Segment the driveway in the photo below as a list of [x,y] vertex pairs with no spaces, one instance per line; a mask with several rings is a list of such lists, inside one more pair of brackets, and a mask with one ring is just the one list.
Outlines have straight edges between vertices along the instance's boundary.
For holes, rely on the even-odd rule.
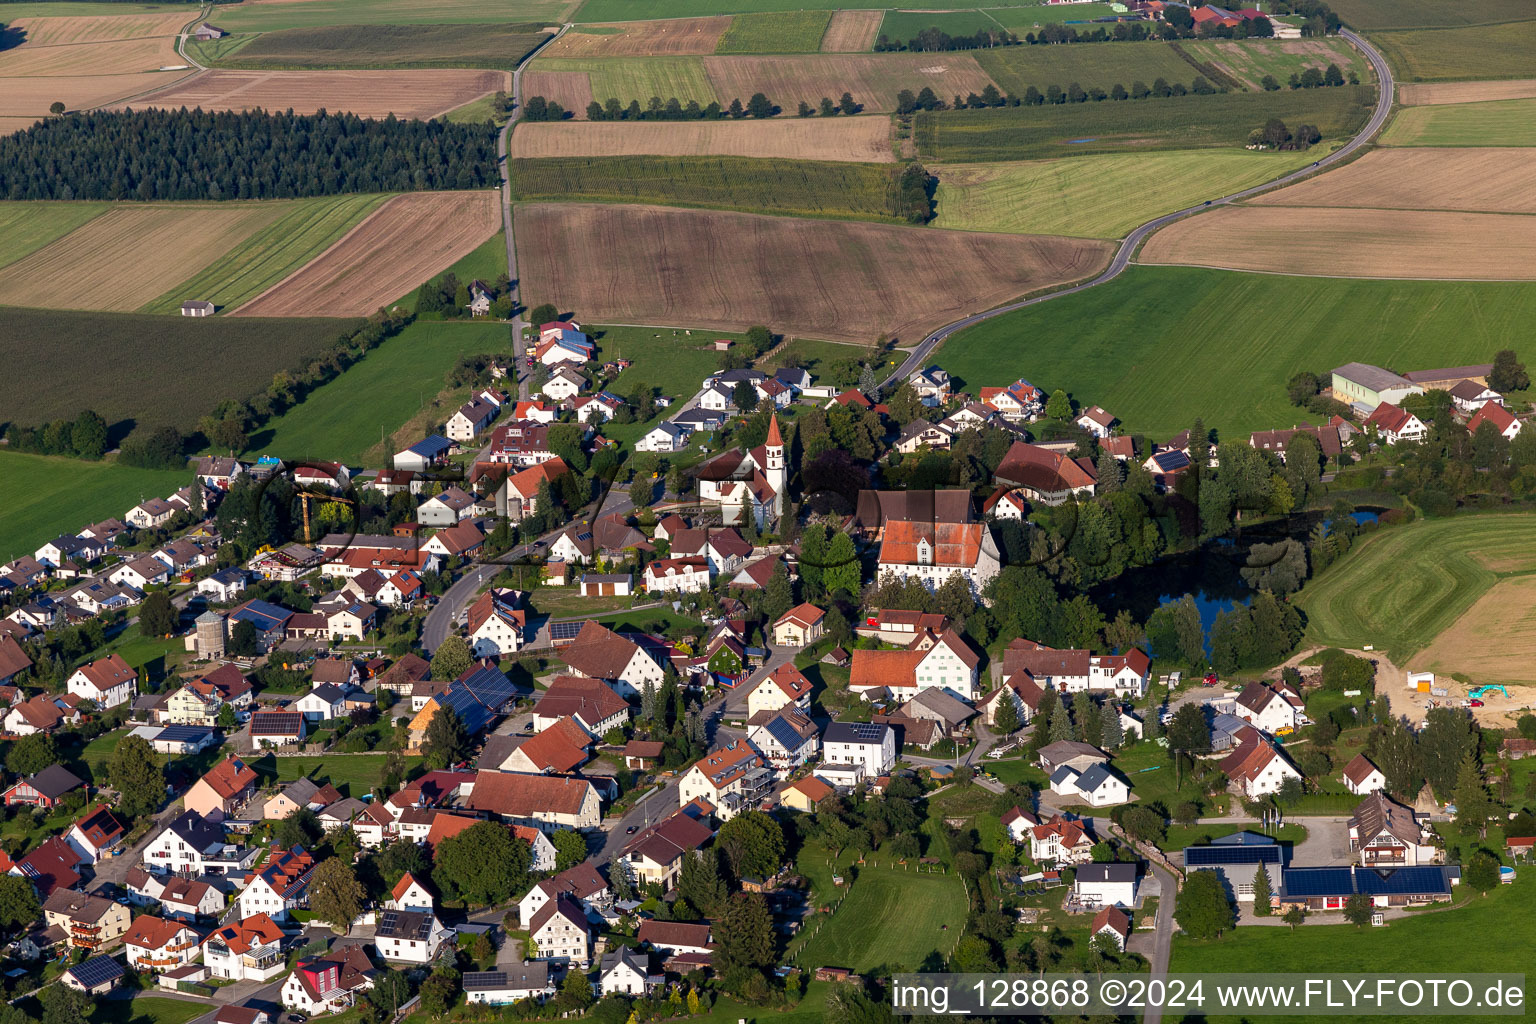
[[1348,831],[1348,817],[1305,817],[1288,819],[1289,823],[1301,825],[1308,830],[1307,839],[1292,848],[1291,866],[1334,866],[1348,863],[1352,860]]

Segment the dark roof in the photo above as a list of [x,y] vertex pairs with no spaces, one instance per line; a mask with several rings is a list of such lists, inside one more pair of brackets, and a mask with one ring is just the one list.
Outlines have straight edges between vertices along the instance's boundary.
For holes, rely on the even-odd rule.
[[53,800],[84,784],[81,780],[60,765],[54,764],[46,768],[28,780],[32,787],[42,794]]
[[182,725],[171,725],[163,728],[155,737],[155,741],[178,742],[198,742],[212,735],[212,730],[208,728]]
[[1185,868],[1237,865],[1280,864],[1283,859],[1281,846],[1275,845],[1249,845],[1223,846],[1210,845],[1185,848],[1184,853]]
[[125,975],[125,967],[110,956],[103,955],[92,957],[69,969],[69,973],[73,975],[80,984],[88,989],[119,979]]
[[400,938],[417,941],[425,941],[430,937],[435,919],[433,914],[424,912],[412,911],[385,910],[380,913],[376,930],[376,935],[384,937]]
[[550,961],[539,960],[519,965],[511,965],[496,971],[463,973],[461,981],[462,987],[466,992],[507,989],[526,990],[538,990],[550,987],[549,971]]
[[1348,867],[1291,868],[1283,871],[1281,891],[1284,896],[1298,898],[1349,895],[1360,893],[1372,895],[1411,895],[1449,893],[1451,889],[1450,869],[1444,866],[1408,866],[1391,869],[1375,869]]
[[1117,863],[1093,863],[1083,865],[1077,869],[1076,880],[1084,882],[1134,882],[1137,876],[1137,865],[1133,863]]
[[860,722],[833,722],[828,725],[823,737],[825,743],[841,742],[846,743],[881,743],[890,729],[888,725]]
[[175,834],[191,848],[201,853],[215,846],[223,846],[226,835],[221,827],[210,822],[196,811],[185,811],[167,826],[167,830]]

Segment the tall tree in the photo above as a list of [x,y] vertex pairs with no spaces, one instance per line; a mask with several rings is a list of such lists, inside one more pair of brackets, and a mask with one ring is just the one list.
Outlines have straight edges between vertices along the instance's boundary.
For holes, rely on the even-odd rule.
[[0,928],[7,930],[30,925],[41,916],[40,906],[31,882],[19,875],[0,875]]
[[724,910],[729,894],[724,880],[720,875],[717,851],[712,847],[707,849],[685,853],[678,884],[679,895],[691,906],[707,917],[714,918]]
[[774,569],[764,590],[761,610],[771,625],[794,605],[794,596],[786,565],[780,562]]
[[1498,392],[1523,391],[1530,387],[1530,379],[1523,364],[1518,361],[1515,352],[1509,348],[1496,352],[1492,369],[1487,378],[1490,387]]
[[733,873],[738,880],[744,877],[766,878],[775,873],[784,860],[786,845],[783,829],[774,818],[763,812],[754,810],[741,813],[724,824],[716,834],[715,845],[724,852]]
[[1192,938],[1203,939],[1216,938],[1235,925],[1235,914],[1217,873],[1209,871],[1196,871],[1189,874],[1178,896],[1174,917],[1182,930]]
[[1073,736],[1073,725],[1068,711],[1065,702],[1058,700],[1050,715],[1048,735],[1051,743],[1071,740]]
[[514,836],[508,827],[500,822],[487,821],[478,823],[453,836],[439,842],[432,874],[432,878],[446,898],[457,899],[476,905],[489,905],[503,901],[522,889],[526,883],[532,855],[528,843]]
[[118,742],[107,763],[107,776],[118,795],[118,808],[128,815],[136,818],[151,813],[159,806],[165,792],[164,774],[149,743],[141,737],[129,735]]
[[1475,724],[1467,711],[1450,708],[1432,708],[1427,713],[1424,727],[1416,737],[1422,769],[1437,798],[1448,802],[1453,796],[1461,767],[1468,756],[1475,756],[1478,738]]
[[442,681],[452,681],[469,669],[473,663],[473,655],[466,641],[461,637],[449,636],[442,642],[434,653],[431,662],[432,678]]
[[13,773],[20,776],[29,776],[34,775],[60,760],[52,734],[38,732],[27,735],[14,742],[5,757],[5,765]]
[[1272,911],[1271,905],[1272,889],[1266,866],[1261,864],[1257,867],[1253,881],[1254,894],[1253,913],[1255,917],[1269,917]]
[[761,972],[773,965],[775,948],[772,917],[765,900],[760,895],[739,893],[728,901],[717,932],[716,962],[728,980],[733,973],[750,971]]
[[429,770],[442,770],[466,758],[471,751],[470,738],[460,717],[450,708],[441,704],[434,712],[427,728],[423,744],[424,761]]
[[92,460],[101,458],[107,450],[109,442],[108,426],[104,418],[93,410],[87,409],[82,412],[76,420],[71,430],[70,440],[75,454],[80,458]]
[[310,908],[318,920],[328,923],[336,934],[345,934],[353,922],[361,913],[365,893],[351,866],[339,857],[321,859],[312,874],[308,890]]
[[1382,726],[1379,734],[1374,740],[1373,756],[1383,774],[1387,791],[1397,798],[1411,802],[1416,798],[1424,782],[1418,747],[1412,734],[1400,719],[1390,719]]
[[1486,838],[1489,818],[1493,816],[1497,808],[1484,780],[1481,767],[1475,755],[1469,753],[1463,760],[1459,770],[1453,796],[1456,807],[1456,825],[1464,833],[1476,832],[1481,837]]
[[996,731],[1004,736],[1009,736],[1019,728],[1020,724],[1017,706],[1017,697],[1010,689],[997,698],[997,705],[993,727]]
[[834,594],[841,592],[856,597],[862,589],[863,573],[852,538],[847,533],[839,532],[833,536],[827,548],[826,565],[823,575],[826,592]]
[[562,871],[586,860],[588,851],[585,837],[571,829],[557,829],[550,838],[557,852],[556,871]]

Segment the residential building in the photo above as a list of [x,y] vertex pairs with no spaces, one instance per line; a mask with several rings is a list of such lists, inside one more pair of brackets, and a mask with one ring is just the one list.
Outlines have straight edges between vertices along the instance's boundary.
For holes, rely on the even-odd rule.
[[1412,809],[1392,800],[1380,790],[1369,795],[1357,805],[1348,823],[1351,851],[1358,854],[1360,863],[1365,868],[1415,866],[1435,863],[1441,859],[1441,851],[1432,842],[1432,833],[1428,827],[1419,823]]
[[810,711],[812,686],[809,679],[790,662],[786,662],[770,672],[762,674],[747,694],[747,708],[749,717],[765,713],[775,713],[789,705],[803,712]]
[[158,874],[181,874],[189,876],[214,875],[242,875],[254,861],[257,851],[252,848],[242,848],[228,842],[223,828],[194,811],[184,811],[145,847],[141,861],[149,871]]
[[518,651],[523,646],[526,627],[526,610],[517,606],[521,603],[522,593],[509,589],[493,588],[481,595],[469,609],[467,619],[467,637],[475,658],[498,657]]
[[90,810],[73,824],[65,837],[65,841],[79,856],[84,863],[95,864],[104,857],[112,855],[117,851],[131,826],[104,805]]
[[401,911],[410,911],[431,912],[435,911],[435,896],[412,872],[406,871],[394,887],[384,905],[386,909]]
[[46,839],[37,847],[18,860],[9,868],[7,873],[21,877],[31,882],[35,890],[45,900],[57,891],[63,891],[77,888],[83,880],[79,872],[82,865],[78,855],[59,837],[53,836]]
[[909,700],[928,688],[942,690],[959,699],[969,701],[977,699],[980,656],[956,630],[949,628],[940,637],[928,632],[919,635],[906,650],[879,650],[857,649],[852,652],[849,690],[869,699],[887,694],[899,700]]
[[569,964],[585,966],[591,963],[591,944],[585,909],[574,898],[561,894],[548,902],[534,914],[528,925],[529,937],[534,950],[533,959],[563,961]]
[[834,790],[824,782],[813,775],[808,775],[788,785],[779,792],[782,805],[806,813],[813,813],[823,800],[834,794]]
[[776,712],[768,711],[759,712],[748,720],[747,739],[777,771],[786,774],[794,769],[815,759],[820,747],[820,736],[818,727],[807,715],[792,707],[786,707]]
[[217,927],[203,943],[204,961],[214,978],[266,982],[282,973],[287,964],[280,950],[285,935],[278,924],[264,913]]
[[53,764],[34,775],[18,780],[5,791],[4,797],[6,806],[26,805],[51,810],[57,807],[68,793],[85,784],[61,765]]
[[359,993],[372,987],[373,966],[361,946],[346,946],[323,955],[301,958],[281,988],[280,999],[284,1007],[311,1015],[339,1012],[355,1004]]
[[690,803],[632,838],[620,851],[619,858],[628,868],[635,881],[641,885],[657,884],[669,892],[677,884],[685,857],[694,854],[711,838],[713,832],[704,819],[706,815],[698,803]]
[[525,923],[530,922],[552,901],[561,896],[574,900],[583,907],[599,908],[608,906],[612,901],[612,894],[607,882],[592,861],[586,861],[569,868],[555,876],[541,881],[528,891],[519,902],[519,920]]
[[129,702],[136,691],[137,673],[115,652],[107,658],[99,659],[75,671],[68,679],[66,685],[67,692],[94,702],[98,708],[105,710]]
[[211,769],[189,789],[185,796],[184,807],[214,821],[233,816],[254,796],[259,780],[257,773],[236,756],[230,755]]
[[444,943],[455,933],[443,924],[431,910],[422,911],[385,909],[378,913],[374,944],[380,956],[389,961],[417,964],[429,963],[436,958]]
[[252,714],[249,724],[249,733],[253,746],[262,749],[295,745],[302,742],[307,733],[307,725],[304,715],[297,711],[257,711]]
[[1093,839],[1083,822],[1066,818],[1059,814],[1046,821],[1029,827],[1027,832],[1031,859],[1039,863],[1055,863],[1058,867],[1085,864],[1092,860]]
[[618,994],[638,998],[647,995],[663,982],[664,978],[650,974],[649,955],[623,946],[604,953],[600,961],[598,989],[602,996]]
[[1378,437],[1390,446],[1401,442],[1420,442],[1428,435],[1428,427],[1415,415],[1390,402],[1379,403],[1363,423],[1367,430],[1374,427]]
[[1001,569],[1001,557],[986,523],[899,521],[886,524],[880,548],[878,570],[879,578],[915,579],[934,592],[953,576],[958,575],[965,579],[973,595],[979,596],[982,590]]
[[66,888],[54,888],[44,899],[42,908],[45,925],[60,927],[68,937],[68,944],[72,949],[101,950],[112,945],[129,930],[131,917],[129,908],[104,897],[83,893]]
[[1069,766],[1062,766],[1052,774],[1049,781],[1052,792],[1070,799],[1081,799],[1094,808],[1126,803],[1130,798],[1130,786],[1105,764],[1098,763],[1081,771]]
[[561,827],[581,830],[598,827],[601,819],[601,800],[591,783],[587,779],[481,771],[476,773],[474,787],[465,805],[469,811],[491,814],[512,824],[530,825],[549,833]]
[[558,991],[551,975],[549,961],[537,960],[520,964],[499,965],[497,970],[485,972],[465,972],[460,979],[466,1003],[499,1006],[511,1005],[530,998],[540,1003]]
[[1468,431],[1474,435],[1483,423],[1491,423],[1497,432],[1507,440],[1513,440],[1521,430],[1521,422],[1498,402],[1488,401],[1477,410],[1468,422]]
[[245,919],[262,913],[279,922],[289,920],[292,910],[304,907],[308,898],[308,886],[315,867],[315,858],[301,847],[297,846],[287,850],[274,846],[266,860],[249,878],[238,899],[239,915]]
[[1075,496],[1090,497],[1096,492],[1097,470],[1093,461],[1085,458],[1074,459],[1066,454],[1018,440],[1012,445],[993,475],[997,483],[1020,488],[1030,501],[1049,506],[1059,506]]
[[825,612],[810,603],[802,603],[785,612],[772,626],[773,643],[778,646],[804,647],[814,643],[822,637],[825,616]]
[[943,406],[950,398],[952,384],[949,373],[938,366],[931,366],[915,372],[908,377],[907,383],[912,386],[918,398],[927,406]]
[[66,986],[93,997],[104,996],[115,988],[126,976],[126,970],[115,958],[105,955],[97,955],[89,958],[65,970],[59,980]]
[[1300,773],[1269,739],[1252,727],[1239,731],[1236,745],[1220,764],[1232,787],[1250,801],[1278,792],[1288,779],[1302,779]]
[[860,765],[865,776],[872,778],[887,774],[895,764],[896,748],[894,731],[890,726],[871,723],[834,721],[828,725],[822,738],[824,761],[832,765]]
[[631,636],[615,633],[595,621],[586,620],[572,642],[556,649],[555,656],[566,664],[576,675],[594,679],[611,680],[619,696],[637,696],[647,683],[659,687],[664,679],[663,665],[654,648],[639,642]]
[[1449,390],[1454,406],[1463,413],[1472,414],[1490,401],[1500,405],[1504,404],[1503,396],[1485,383],[1470,379],[1463,379]]
[[1383,790],[1385,786],[1385,777],[1381,771],[1364,753],[1356,755],[1343,770],[1343,781],[1345,786],[1351,793],[1364,796]]
[[1460,881],[1460,870],[1457,866],[1434,865],[1408,866],[1371,870],[1352,864],[1348,866],[1288,868],[1283,871],[1279,899],[1280,907],[1300,906],[1311,912],[1341,911],[1350,897],[1357,894],[1368,896],[1374,907],[1414,907],[1452,900],[1454,886]]
[[693,764],[679,779],[679,803],[684,804],[701,799],[713,806],[720,820],[728,820],[741,811],[755,808],[771,790],[774,774],[761,757],[745,740],[733,740],[730,744],[716,750]]
[[1049,775],[1053,775],[1057,769],[1064,766],[1071,767],[1081,772],[1096,764],[1107,762],[1109,758],[1102,750],[1089,744],[1078,741],[1063,740],[1050,743],[1038,750],[1037,755],[1039,766]]
[[470,441],[488,426],[500,411],[500,405],[477,395],[474,399],[460,407],[446,422],[445,431],[449,439],[461,442]]
[[1095,438],[1102,439],[1110,437],[1115,424],[1119,422],[1115,416],[1096,405],[1084,410],[1076,419],[1075,423]]
[[1039,686],[1065,692],[1096,691],[1127,695],[1138,699],[1145,694],[1150,668],[1150,658],[1145,651],[1134,647],[1124,654],[1100,655],[1081,649],[1055,649],[1020,637],[1012,641],[1004,651],[1003,679],[1009,680],[1023,674]]
[[1136,902],[1138,865],[1134,863],[1117,862],[1083,864],[1076,868],[1073,886],[1073,895],[1080,903],[1090,906],[1115,906],[1127,908],[1133,907]]
[[1286,734],[1310,721],[1305,712],[1305,705],[1299,693],[1287,683],[1254,682],[1247,685],[1237,699],[1233,714],[1270,735]]
[[711,576],[707,560],[701,557],[658,559],[647,564],[643,579],[644,590],[648,593],[685,593],[706,591],[710,588]]
[[679,450],[687,446],[690,433],[686,428],[672,421],[664,420],[641,437],[635,444],[635,450],[643,452],[671,452]]
[[124,937],[125,948],[128,964],[138,970],[160,972],[176,969],[192,962],[200,951],[200,936],[185,921],[142,915],[135,919]]
[[325,683],[316,686],[289,705],[288,710],[296,711],[303,715],[307,722],[316,723],[328,721],[342,717],[345,712],[346,689],[342,686],[332,683]]
[[225,902],[222,892],[208,883],[195,879],[173,876],[164,880],[157,898],[161,905],[161,916],[192,922],[205,918],[215,918],[223,911]]
[[1090,935],[1094,938],[1103,935],[1113,942],[1118,950],[1123,952],[1126,948],[1131,929],[1129,916],[1118,907],[1106,906],[1096,914],[1090,924]]
[[642,920],[636,938],[644,945],[671,956],[691,954],[706,955],[713,952],[714,944],[711,924],[707,922],[696,923],[661,921],[653,919]]

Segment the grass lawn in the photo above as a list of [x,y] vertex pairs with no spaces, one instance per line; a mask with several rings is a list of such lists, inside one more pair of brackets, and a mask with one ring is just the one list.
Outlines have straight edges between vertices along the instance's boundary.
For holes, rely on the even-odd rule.
[[[939,179],[936,227],[965,230],[1117,238],[1153,217],[1191,206],[1214,194],[1226,194],[1274,179],[1312,160],[1308,153],[1205,149],[1137,154],[1107,154],[1049,160],[946,165],[935,169]],[[1155,190],[1135,187],[1135,174],[1145,172],[1161,183]]]
[[877,35],[884,35],[893,41],[908,42],[926,29],[934,26],[952,37],[971,36],[983,30],[1001,28],[1000,22],[982,10],[940,11],[888,10],[884,15]]
[[[496,321],[414,322],[394,338],[388,339],[341,375],[310,394],[306,401],[271,421],[252,437],[250,453],[268,453],[291,458],[310,457],[336,459],[358,465],[364,452],[395,431],[437,394],[460,356],[478,353],[510,352],[512,346],[508,325]],[[396,450],[419,438],[396,437]],[[443,408],[441,418],[446,419],[454,410]]]
[[0,206],[0,267],[10,264],[74,230],[110,208],[110,204],[93,202],[2,202]]
[[824,10],[745,14],[735,17],[717,45],[716,52],[720,54],[805,53],[818,52],[832,13]]
[[761,1024],[822,1024],[826,1019],[826,1000],[836,983],[812,981],[798,1004],[781,1010],[774,1010],[746,1004],[724,997],[718,998],[707,1014],[687,1019],[694,1024],[736,1024],[743,1019]]
[[[491,286],[501,276],[507,273],[508,265],[504,230],[498,230],[496,234],[441,273],[435,276],[434,280],[448,273],[453,273],[460,283],[466,284],[477,279]],[[415,312],[419,289],[414,289],[397,303]],[[441,315],[437,313],[423,314],[425,320],[442,320]],[[484,100],[488,104],[493,100],[488,97]],[[478,119],[482,121],[492,119],[486,117]]]
[[[305,777],[328,781],[349,795],[359,798],[372,790],[379,783],[388,755],[381,752],[364,754],[341,754],[279,757],[270,754],[246,761],[267,781],[286,783]],[[406,756],[407,774],[413,767],[421,762],[419,757]]]
[[[634,599],[627,597],[581,597],[579,585],[569,585],[561,587],[541,587],[531,591],[528,604],[539,613],[559,617],[627,609]],[[641,601],[647,599],[642,595],[637,595]]]
[[134,669],[147,668],[149,677],[153,682],[162,679],[187,654],[182,637],[169,638],[148,636],[141,633],[139,626],[136,622],[125,627],[98,651],[94,653],[95,657],[106,657],[115,652]]
[[1387,59],[1401,81],[1442,81],[1475,79],[1511,79],[1536,77],[1536,21],[1521,21],[1497,25],[1448,29],[1373,32],[1371,39]]
[[[802,367],[812,374],[817,385],[854,386],[859,376],[858,360],[868,351],[862,346],[797,338],[788,341],[768,355],[758,360],[757,367],[768,374],[782,366]],[[840,363],[846,363],[834,372],[834,367]]]
[[1022,97],[1029,86],[1034,86],[1043,94],[1051,84],[1066,89],[1074,80],[1085,88],[1100,87],[1107,92],[1118,82],[1130,88],[1134,81],[1141,80],[1150,85],[1160,77],[1189,86],[1200,72],[1180,57],[1175,49],[1159,41],[1132,44],[1032,45],[1001,47],[970,51],[1003,92]]
[[1495,146],[1536,146],[1536,99],[1515,99],[1462,104],[1448,104],[1400,108],[1381,137],[1381,144],[1391,146],[1437,146],[1460,147]]
[[[1412,368],[1485,362],[1536,317],[1536,285],[1352,280],[1289,277],[1184,268],[1133,268],[1109,284],[979,324],[950,338],[933,360],[958,378],[964,391],[1006,383],[1023,375],[1048,391],[1062,387],[1083,404],[1098,404],[1113,411],[1131,430],[1162,438],[1186,428],[1197,414],[1228,438],[1243,438],[1249,431],[1294,425],[1307,418],[1286,399],[1284,382],[1299,369],[1325,369],[1353,360]],[[1221,382],[1192,393],[1190,381]]]
[[803,968],[826,965],[847,967],[859,972],[916,969],[930,953],[937,952],[947,957],[959,939],[967,914],[967,903],[962,881],[957,874],[920,873],[883,863],[860,868],[845,900],[831,916],[811,918],[806,929],[820,929],[800,947],[794,962]]
[[626,105],[632,100],[638,100],[643,108],[653,95],[664,100],[675,97],[684,104],[694,99],[704,106],[718,98],[708,78],[701,58],[696,56],[670,56],[649,58],[536,58],[528,68],[535,72],[585,72],[589,76],[592,98],[603,104],[608,98],[616,98]]
[[1531,540],[1536,517],[1525,515],[1464,517],[1421,521],[1379,532],[1357,544],[1345,558],[1310,583],[1296,602],[1308,617],[1307,640],[1321,644],[1356,648],[1371,643],[1401,666],[1409,656],[1431,643],[1502,576],[1536,572],[1536,547]]
[[88,524],[109,517],[120,517],[144,498],[166,496],[191,480],[187,471],[138,469],[109,462],[93,462],[0,451],[0,479],[5,481],[10,499],[0,511],[0,561],[32,553],[40,544],[63,533],[74,533]]
[[[1183,787],[1179,788],[1174,765],[1166,750],[1154,742],[1147,741],[1135,744],[1116,753],[1111,764],[1129,781],[1132,792],[1141,803],[1162,803],[1170,813],[1178,804],[1184,802],[1201,803],[1201,795],[1186,771],[1182,777]],[[1211,798],[1202,808],[1204,814],[1213,815],[1220,809],[1214,803],[1219,798]]]
[[185,1024],[207,1012],[207,1006],[196,1001],[145,996],[128,1001],[118,1000],[94,1000],[89,1019],[93,1024]]
[[496,101],[494,93],[472,101],[447,113],[443,119],[451,123],[459,123],[472,124],[490,122],[500,124],[505,117],[496,108]]
[[983,763],[984,767],[1006,785],[1025,783],[1033,784],[1041,790],[1048,789],[1049,779],[1045,772],[1033,761],[1027,758],[1000,758],[995,761],[984,759]]

